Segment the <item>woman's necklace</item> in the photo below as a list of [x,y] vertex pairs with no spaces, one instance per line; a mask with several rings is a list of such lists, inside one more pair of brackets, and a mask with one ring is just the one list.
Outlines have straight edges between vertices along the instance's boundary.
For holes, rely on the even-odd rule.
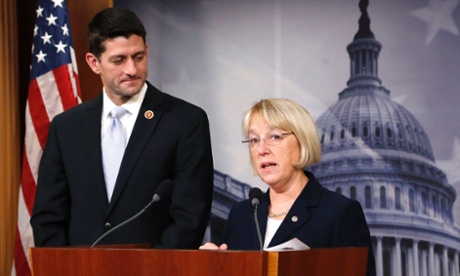
[[268,215],[269,218],[274,218],[281,217],[285,215],[289,212],[290,208],[280,213],[275,213],[269,212]]

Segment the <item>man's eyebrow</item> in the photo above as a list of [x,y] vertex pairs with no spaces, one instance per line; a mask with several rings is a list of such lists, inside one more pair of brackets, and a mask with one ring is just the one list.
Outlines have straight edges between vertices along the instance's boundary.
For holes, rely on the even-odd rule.
[[139,51],[133,54],[133,56],[136,56],[142,54],[142,55],[146,54],[146,51],[144,50],[140,51]]
[[109,57],[109,60],[113,59],[124,58],[127,56],[125,55],[122,54],[118,55],[114,55]]

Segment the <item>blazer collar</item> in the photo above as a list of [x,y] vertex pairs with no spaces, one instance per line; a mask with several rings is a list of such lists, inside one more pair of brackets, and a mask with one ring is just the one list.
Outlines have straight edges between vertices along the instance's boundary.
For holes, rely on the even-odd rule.
[[[313,208],[319,205],[322,192],[322,187],[311,172],[305,171],[305,173],[309,179],[304,189],[296,200],[270,242],[269,247],[280,244],[289,240],[289,239],[298,229],[306,224],[311,218],[310,208]],[[259,220],[261,222],[261,231],[264,238],[265,235],[268,217],[269,198],[268,191],[265,195],[264,206],[260,209],[265,211],[259,213]]]

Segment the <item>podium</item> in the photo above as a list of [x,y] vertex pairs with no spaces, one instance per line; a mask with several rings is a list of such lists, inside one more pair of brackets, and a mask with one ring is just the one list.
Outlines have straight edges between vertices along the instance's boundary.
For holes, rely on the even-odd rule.
[[29,248],[31,263],[32,275],[37,276],[62,275],[74,276],[82,276],[127,275],[131,276],[146,275],[191,275],[196,276],[219,275],[240,276],[251,275],[272,276],[299,275],[344,276],[351,275],[355,276],[366,275],[367,257],[367,248],[336,248],[273,252],[267,251],[239,251],[227,250],[223,251],[205,250],[169,250],[138,248],[100,247],[91,248],[83,247],[56,247],[52,248]]

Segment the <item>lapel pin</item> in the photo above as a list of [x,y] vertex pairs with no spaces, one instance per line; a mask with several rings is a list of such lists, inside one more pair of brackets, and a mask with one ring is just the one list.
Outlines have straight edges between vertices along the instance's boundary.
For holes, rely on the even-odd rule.
[[291,218],[292,222],[297,222],[298,221],[298,217],[296,216],[292,216]]
[[144,113],[144,117],[149,120],[153,118],[154,116],[154,112],[150,110],[148,110]]

